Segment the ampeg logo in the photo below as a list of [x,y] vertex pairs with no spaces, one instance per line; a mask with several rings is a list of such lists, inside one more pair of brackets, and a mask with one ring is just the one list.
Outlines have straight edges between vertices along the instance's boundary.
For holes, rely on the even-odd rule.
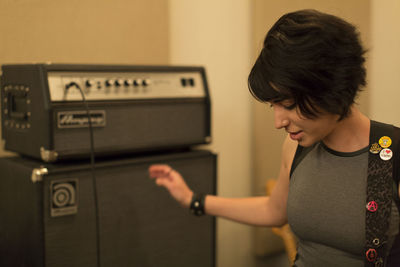
[[[62,112],[57,112],[57,122],[58,128],[84,128],[88,127],[89,123],[87,113],[86,111],[64,111]],[[106,124],[106,115],[105,110],[93,110],[89,112],[92,126],[95,127],[104,127]]]
[[63,216],[67,215],[76,214],[78,209],[78,179],[67,179],[69,180],[55,181],[50,182],[50,191],[51,215],[52,217]]

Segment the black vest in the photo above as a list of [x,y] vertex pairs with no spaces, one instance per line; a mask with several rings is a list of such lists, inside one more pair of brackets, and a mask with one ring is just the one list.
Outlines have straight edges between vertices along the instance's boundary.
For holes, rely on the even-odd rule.
[[[400,267],[400,234],[398,234],[393,244],[387,257],[387,241],[392,202],[393,198],[396,202],[397,207],[400,213],[400,202],[398,189],[400,177],[400,128],[387,124],[371,121],[370,138],[370,148],[373,147],[370,151],[368,158],[368,169],[366,210],[366,228],[365,230],[366,238],[364,250],[365,267],[375,266],[396,267]],[[299,145],[296,151],[292,165],[290,175],[290,177],[297,166],[313,147],[303,147]],[[392,156],[389,160],[383,160],[380,155],[379,151],[390,149]],[[390,138],[391,144],[386,148],[379,145],[380,138],[385,136]]]

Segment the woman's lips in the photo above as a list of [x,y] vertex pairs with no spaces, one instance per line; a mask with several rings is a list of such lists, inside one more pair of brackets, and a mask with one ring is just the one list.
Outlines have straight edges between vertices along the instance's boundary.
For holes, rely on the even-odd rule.
[[296,141],[300,140],[303,134],[303,132],[301,131],[297,131],[299,132],[289,132],[290,137],[291,139]]

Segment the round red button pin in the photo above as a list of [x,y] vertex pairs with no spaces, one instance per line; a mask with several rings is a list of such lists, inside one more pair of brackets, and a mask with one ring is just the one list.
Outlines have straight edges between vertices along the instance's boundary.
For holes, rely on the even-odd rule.
[[372,249],[369,249],[366,253],[366,257],[369,262],[372,262],[376,260],[377,256],[377,252],[376,250],[371,248]]
[[376,212],[378,208],[378,204],[374,201],[369,201],[371,202],[368,202],[366,207],[368,211],[372,212]]

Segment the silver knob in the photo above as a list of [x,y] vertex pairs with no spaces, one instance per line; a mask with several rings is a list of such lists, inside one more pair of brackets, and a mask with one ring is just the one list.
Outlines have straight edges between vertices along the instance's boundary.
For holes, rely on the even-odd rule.
[[115,85],[118,86],[122,86],[120,85],[124,84],[124,81],[122,79],[118,79],[116,80],[115,81]]
[[87,81],[86,79],[85,86],[87,87],[91,87],[95,84],[94,81],[88,79]]
[[108,87],[113,85],[114,84],[114,80],[110,79],[109,79],[105,81],[105,85]]
[[124,85],[126,86],[130,86],[133,85],[133,80],[129,79],[128,79],[124,81]]
[[151,80],[149,79],[145,79],[142,81],[142,84],[143,86],[147,86],[151,84]]

